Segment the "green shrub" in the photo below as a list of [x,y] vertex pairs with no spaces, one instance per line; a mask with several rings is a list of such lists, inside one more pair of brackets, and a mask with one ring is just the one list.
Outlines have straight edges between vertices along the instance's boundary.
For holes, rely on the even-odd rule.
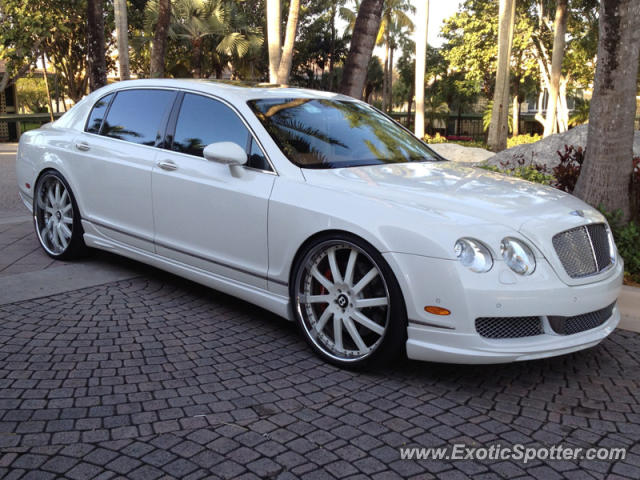
[[636,283],[640,283],[640,226],[637,222],[633,221],[626,223],[622,221],[622,212],[618,211],[613,213],[608,213],[601,208],[600,209],[607,219],[611,228],[618,250],[625,263],[625,277]]
[[448,143],[448,141],[446,137],[442,136],[438,133],[437,133],[433,136],[426,134],[425,133],[424,140],[425,142],[429,144],[435,144]]
[[511,148],[519,145],[535,143],[543,138],[539,135],[535,135],[523,134],[521,135],[513,136],[507,139],[507,148]]
[[544,172],[540,168],[531,165],[525,166],[520,165],[515,167],[502,169],[496,166],[487,165],[483,165],[478,167],[493,172],[500,173],[545,185],[551,185],[555,180],[554,176]]
[[43,78],[38,78],[30,76],[19,79],[16,86],[17,88],[17,95],[18,105],[24,108],[29,113],[42,113],[48,111],[47,103],[48,103],[45,84]]

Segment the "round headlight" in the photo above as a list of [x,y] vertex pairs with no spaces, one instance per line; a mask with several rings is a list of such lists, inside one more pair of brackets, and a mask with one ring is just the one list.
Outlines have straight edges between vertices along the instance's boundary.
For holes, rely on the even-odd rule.
[[488,248],[478,241],[470,238],[462,238],[457,241],[454,247],[454,252],[456,256],[464,266],[477,273],[483,273],[489,271],[493,265],[493,259]]
[[501,243],[501,253],[506,264],[516,273],[522,275],[529,275],[533,273],[536,267],[535,257],[530,247],[527,246],[524,242],[512,237],[505,237]]

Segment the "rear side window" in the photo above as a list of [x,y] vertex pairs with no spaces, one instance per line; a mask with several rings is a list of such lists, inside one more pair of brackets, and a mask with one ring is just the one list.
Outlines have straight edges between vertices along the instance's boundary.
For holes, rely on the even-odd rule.
[[97,134],[99,133],[107,108],[114,95],[113,93],[103,97],[96,102],[89,116],[86,126],[86,132]]
[[160,136],[159,130],[175,96],[175,92],[167,90],[142,90],[126,90],[118,92],[110,107],[101,131],[102,135],[139,144],[151,146],[155,145]]
[[204,147],[212,143],[228,141],[236,143],[246,150],[248,146],[249,131],[234,111],[221,102],[210,98],[194,94],[185,94],[182,103],[176,125],[175,133],[171,150],[198,156],[202,156]]

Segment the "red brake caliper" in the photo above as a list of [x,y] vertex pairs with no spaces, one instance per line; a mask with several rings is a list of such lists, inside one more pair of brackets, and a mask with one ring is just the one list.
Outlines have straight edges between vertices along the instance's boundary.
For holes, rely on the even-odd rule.
[[[327,278],[332,282],[333,282],[333,280],[330,269],[328,267],[324,275]],[[326,295],[328,292],[326,288],[322,285],[320,285],[320,290],[319,295]],[[321,315],[327,307],[328,305],[325,304],[319,307],[320,312],[318,313]]]

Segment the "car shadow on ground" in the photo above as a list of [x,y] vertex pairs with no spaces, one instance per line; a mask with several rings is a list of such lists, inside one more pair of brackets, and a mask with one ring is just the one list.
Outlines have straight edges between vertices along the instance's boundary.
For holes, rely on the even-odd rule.
[[[618,329],[615,335],[588,349],[555,357],[500,364],[452,364],[409,360],[403,352],[389,364],[380,364],[361,369],[349,369],[353,372],[362,375],[397,377],[411,377],[431,383],[438,382],[464,381],[471,383],[487,382],[503,385],[522,383],[530,385],[543,383],[551,378],[578,378],[582,376],[593,376],[595,372],[606,371],[624,376],[629,379],[640,379],[640,335]],[[103,251],[93,251],[92,255],[105,262],[116,264],[125,268],[131,268],[142,275],[164,282],[172,284],[202,298],[208,298],[214,302],[248,317],[275,332],[280,331],[284,335],[294,335],[307,350],[310,356],[315,358],[315,354],[306,344],[298,328],[297,324],[250,303],[208,287],[145,264]],[[638,347],[629,351],[627,343],[630,342]],[[337,370],[341,368],[330,366]]]

